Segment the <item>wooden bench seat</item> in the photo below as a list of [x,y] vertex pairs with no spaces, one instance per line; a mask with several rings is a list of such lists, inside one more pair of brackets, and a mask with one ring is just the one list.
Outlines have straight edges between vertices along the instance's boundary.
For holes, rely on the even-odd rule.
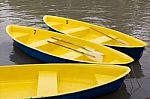
[[38,77],[38,81],[37,92],[37,96],[45,96],[56,95],[58,93],[57,82],[57,72],[53,71],[40,71]]

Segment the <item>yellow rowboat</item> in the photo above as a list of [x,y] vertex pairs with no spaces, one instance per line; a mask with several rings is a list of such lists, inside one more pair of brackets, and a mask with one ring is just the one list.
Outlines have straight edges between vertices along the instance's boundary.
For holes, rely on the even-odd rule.
[[84,39],[85,40],[98,44],[102,44],[108,46],[124,53],[130,56],[135,60],[139,60],[142,55],[145,46],[148,44],[140,40],[125,34],[121,33],[121,32],[110,29],[104,27],[91,24],[75,20],[71,19],[54,16],[50,16],[46,15],[43,19],[45,23],[49,26],[49,30],[62,33],[67,34]]
[[81,39],[75,37],[57,33],[50,31],[40,29],[29,27],[13,25],[8,25],[6,29],[6,30],[10,37],[14,40],[16,45],[23,51],[31,56],[40,60],[44,62],[50,62],[54,63],[59,62],[63,63],[64,62],[72,63],[73,62],[89,63],[93,63],[112,64],[128,64],[132,62],[133,60],[132,58],[120,52],[104,46],[95,44]]
[[109,65],[91,64],[30,64],[28,65],[22,65],[4,66],[0,66],[0,99],[21,99],[26,98],[24,99],[30,98],[28,99],[38,98],[47,99],[51,98],[58,99],[87,99],[106,94],[117,90],[121,86],[126,75],[130,72],[130,68],[129,68],[125,66]]

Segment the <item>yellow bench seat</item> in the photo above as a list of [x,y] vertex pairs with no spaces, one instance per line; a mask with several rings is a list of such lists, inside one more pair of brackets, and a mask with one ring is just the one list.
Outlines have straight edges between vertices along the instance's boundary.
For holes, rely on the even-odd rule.
[[42,40],[29,44],[29,46],[34,47],[38,47],[48,43],[47,41],[52,41],[53,42],[58,41],[50,38],[48,38],[43,40]]
[[29,33],[14,33],[17,34],[13,37],[17,38],[29,36]]
[[53,71],[40,71],[38,77],[38,81],[37,92],[37,96],[45,96],[56,95],[58,91],[57,84],[57,72]]
[[62,23],[56,22],[50,22],[48,23],[52,26],[55,26],[62,25]]
[[[66,57],[74,59],[79,57],[83,55],[83,54],[73,51],[70,51],[70,52],[63,54],[62,57]],[[77,48],[79,49],[75,49],[77,50],[81,50],[81,48]]]
[[75,27],[77,28],[73,28],[62,31],[64,33],[72,33],[84,31],[89,29],[89,27]]
[[[102,37],[98,37],[90,40],[91,42],[99,44],[102,43],[112,40],[112,38],[105,36],[100,36]],[[111,36],[115,39],[117,38],[115,36]]]
[[106,75],[95,74],[95,76],[97,83],[101,85],[104,84],[105,84],[112,81],[112,79],[116,78],[114,76]]

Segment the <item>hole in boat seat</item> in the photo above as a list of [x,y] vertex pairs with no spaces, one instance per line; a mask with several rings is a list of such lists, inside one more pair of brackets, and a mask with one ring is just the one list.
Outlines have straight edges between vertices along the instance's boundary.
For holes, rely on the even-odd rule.
[[47,39],[42,40],[29,44],[29,46],[34,47],[38,47],[44,45],[48,43],[47,41],[52,41],[53,42],[58,41],[51,38],[49,38]]
[[101,85],[104,84],[105,84],[112,81],[112,79],[116,78],[115,77],[110,75],[105,75],[95,74],[95,78],[97,83]]
[[[102,37],[98,37],[94,39],[91,39],[90,41],[98,44],[103,43],[114,39],[111,38],[106,36],[100,36]],[[117,38],[114,36],[110,36],[113,37],[115,39]]]
[[37,96],[45,96],[56,95],[58,91],[57,84],[57,72],[53,71],[40,71],[38,77],[38,81],[37,92]]
[[80,32],[83,31],[81,32],[89,30],[89,27],[75,27],[77,28],[73,28],[62,31],[64,33],[71,33]]

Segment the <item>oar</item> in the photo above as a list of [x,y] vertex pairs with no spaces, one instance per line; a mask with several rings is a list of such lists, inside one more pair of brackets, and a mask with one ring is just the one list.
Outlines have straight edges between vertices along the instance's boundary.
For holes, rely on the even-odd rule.
[[50,37],[53,39],[67,43],[81,48],[87,51],[94,52],[92,53],[97,53],[98,54],[99,53],[99,55],[104,55],[104,54],[96,51],[92,49],[84,47],[81,46],[76,44],[65,41],[55,37]]
[[124,45],[128,45],[128,44],[120,40],[114,38],[108,35],[103,32],[98,30],[91,27],[90,28],[108,37]]
[[53,39],[63,42],[76,46],[81,48],[87,51],[89,51],[93,52],[94,50],[84,47],[80,46],[76,44],[65,41],[55,37],[50,37]]
[[91,59],[92,60],[99,62],[102,62],[103,60],[103,58],[101,54],[97,52],[83,52],[69,47],[56,43],[55,43],[51,41],[46,41],[49,43],[50,43],[63,47],[74,51],[82,54],[87,55],[87,57]]

